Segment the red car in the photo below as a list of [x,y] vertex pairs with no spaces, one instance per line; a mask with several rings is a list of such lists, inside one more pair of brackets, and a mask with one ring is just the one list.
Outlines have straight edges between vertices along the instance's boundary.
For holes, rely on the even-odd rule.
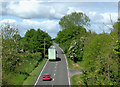
[[43,80],[51,80],[50,74],[48,73],[44,73],[42,79]]

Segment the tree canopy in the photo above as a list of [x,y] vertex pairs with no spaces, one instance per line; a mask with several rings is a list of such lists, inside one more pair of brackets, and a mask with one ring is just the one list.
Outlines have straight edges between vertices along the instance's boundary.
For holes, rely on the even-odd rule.
[[[73,13],[68,15],[66,15],[62,18],[61,18],[59,23],[62,29],[63,30],[59,31],[55,40],[64,51],[65,52],[67,57],[68,57],[68,62],[72,68],[72,69],[80,68],[82,67],[81,72],[82,70],[83,74],[81,74],[80,78],[77,78],[77,79],[79,83],[75,82],[78,84],[93,85],[117,85],[119,82],[119,71],[120,53],[120,27],[120,23],[119,21],[114,24],[110,34],[104,32],[101,34],[96,34],[95,32],[87,31],[86,30],[84,27],[84,25],[88,25],[90,20],[89,19],[87,16],[83,15],[83,13],[75,13],[77,12]],[[72,67],[72,64],[78,64],[78,66],[79,67],[75,66]],[[73,62],[70,62],[71,61]]]
[[90,21],[90,20],[86,15],[86,14],[81,13],[83,12],[76,13],[78,12],[74,12],[74,13],[67,15],[65,15],[65,16],[61,18],[59,23],[62,29],[63,29],[74,26],[88,26]]
[[49,48],[49,47],[52,43],[51,39],[52,40],[50,36],[45,32],[39,29],[37,31],[33,29],[31,29],[27,31],[24,38],[24,50],[32,52],[42,52],[43,53],[44,48],[43,50],[44,44],[44,39],[45,41],[46,49]]

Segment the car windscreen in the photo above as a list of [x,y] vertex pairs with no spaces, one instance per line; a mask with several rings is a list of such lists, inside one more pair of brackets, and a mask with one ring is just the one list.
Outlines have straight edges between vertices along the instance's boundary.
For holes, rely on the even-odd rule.
[[48,75],[43,75],[46,76],[50,76]]

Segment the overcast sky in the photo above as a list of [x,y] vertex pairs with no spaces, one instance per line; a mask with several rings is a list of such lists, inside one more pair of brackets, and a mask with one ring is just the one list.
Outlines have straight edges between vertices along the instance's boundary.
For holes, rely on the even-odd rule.
[[6,22],[11,24],[13,25],[17,25],[20,35],[23,36],[25,35],[26,31],[32,28],[36,29],[37,30],[39,28],[44,31],[45,31],[53,38],[57,36],[57,32],[60,30],[59,21],[62,17],[73,12],[82,12],[84,13],[90,18],[91,22],[91,26],[86,28],[88,29],[86,30],[90,30],[97,33],[102,33],[103,31],[103,30],[108,33],[110,32],[109,27],[111,27],[112,23],[111,24],[110,18],[112,19],[113,23],[117,21],[118,15],[118,0],[108,0],[110,1],[108,2],[96,2],[95,0],[91,0],[91,2],[87,2],[87,0],[83,0],[85,1],[83,3],[82,0],[67,0],[61,1],[63,0],[58,1],[52,0],[44,0],[46,1],[40,0],[30,0],[22,1],[24,0],[17,1],[19,0],[13,1],[5,1],[0,2],[0,6],[1,6],[0,10],[0,14],[2,17],[0,20],[0,24],[6,23]]

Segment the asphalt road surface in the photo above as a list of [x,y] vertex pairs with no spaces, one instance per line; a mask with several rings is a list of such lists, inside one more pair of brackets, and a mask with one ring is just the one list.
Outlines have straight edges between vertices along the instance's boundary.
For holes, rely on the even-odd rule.
[[[55,48],[56,46],[57,54],[57,60],[55,61],[49,61],[48,59],[40,74],[39,75],[37,80],[36,81],[34,86],[41,85],[52,85],[50,86],[59,85],[64,85],[62,86],[67,85],[67,86],[70,85],[69,72],[68,68],[68,64],[64,53],[63,53],[62,49],[60,49],[58,45],[54,43]],[[45,73],[50,73],[52,78],[51,81],[42,81],[42,75]]]

